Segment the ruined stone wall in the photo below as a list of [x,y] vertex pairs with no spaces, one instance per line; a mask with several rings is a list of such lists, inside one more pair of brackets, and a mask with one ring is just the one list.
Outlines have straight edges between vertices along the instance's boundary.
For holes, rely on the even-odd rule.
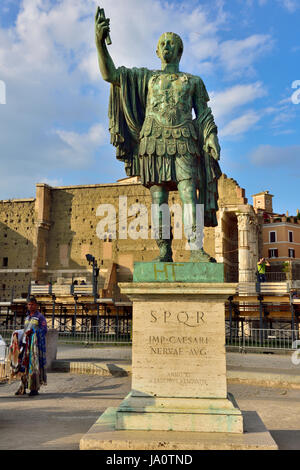
[[[135,261],[151,261],[159,254],[156,241],[151,238],[151,201],[150,192],[134,179],[125,179],[118,183],[51,188],[44,184],[37,184],[36,200],[23,200],[0,203],[0,263],[4,257],[8,257],[8,266],[1,269],[0,288],[5,284],[7,291],[15,285],[18,296],[27,291],[29,278],[44,282],[62,277],[91,279],[91,270],[86,259],[86,253],[93,255],[102,271],[101,277],[105,278],[105,270],[111,261],[118,264],[118,281],[123,281],[132,279],[133,265]],[[234,180],[222,175],[219,181],[219,203],[220,211],[238,207],[247,204],[244,193]],[[230,236],[232,231],[236,234],[237,227],[236,217],[227,217],[226,231],[222,222],[218,228],[205,228],[204,248],[211,256],[216,257],[216,235],[235,241],[237,237]],[[105,204],[113,206],[116,219],[116,233],[112,233],[104,240],[97,235],[97,228],[108,212],[99,212],[99,205],[103,208]],[[148,239],[132,239],[129,235],[131,226],[137,222],[136,214],[128,215],[129,208],[135,204],[143,204],[148,210],[140,228],[148,233]],[[186,248],[186,240],[183,234],[182,240],[173,240],[173,249],[174,261],[189,261],[189,252]],[[230,256],[234,247],[231,242],[227,247],[227,265],[236,264],[236,254]],[[169,192],[169,205],[180,204],[178,192]],[[172,226],[174,231],[175,218],[172,213]],[[124,231],[125,235],[121,237],[119,231]],[[127,207],[120,206],[120,201],[124,203]],[[230,228],[231,221],[235,226]],[[109,226],[104,229],[109,232]]]
[[0,296],[1,300],[10,300],[12,288],[14,288],[14,296],[19,298],[23,294],[27,293],[29,284],[31,277],[31,271],[33,248],[33,243],[35,231],[35,203],[34,199],[25,199],[23,200],[0,201]]
[[[219,180],[218,188],[219,192],[219,198],[218,227],[215,228],[215,235],[214,239],[215,243],[216,257],[217,261],[224,263],[225,279],[231,282],[239,282],[241,275],[241,264],[240,264],[242,241],[242,232],[238,224],[238,217],[244,213],[253,215],[253,223],[255,216],[252,208],[248,203],[244,189],[240,187],[234,179],[230,178],[223,174]],[[251,270],[253,265],[254,246],[254,242],[251,237],[251,246],[253,253],[249,251],[249,257],[247,254],[247,265]],[[247,250],[250,250],[250,241],[247,245]]]
[[[47,250],[48,271],[55,276],[55,272],[64,271],[71,275],[86,269],[88,265],[85,256],[88,253],[93,255],[97,261],[99,266],[105,267],[111,261],[118,263],[120,276],[130,277],[134,261],[151,261],[158,253],[156,242],[151,239],[151,200],[149,191],[139,184],[109,184],[74,187],[55,188],[51,189],[51,202],[49,240]],[[131,225],[135,222],[136,216],[127,216],[129,208],[134,204],[142,204],[147,207],[148,215],[142,228],[148,230],[148,239],[133,239],[129,237],[120,240],[119,230],[124,230],[129,234]],[[106,240],[100,239],[97,233],[97,225],[107,217],[108,212],[97,213],[98,206],[106,204],[113,206],[115,210],[116,224],[116,234],[112,230],[111,237],[107,236]],[[183,241],[174,241],[175,255],[181,248]],[[170,203],[176,203],[178,197],[177,193],[170,193]],[[127,207],[120,208],[120,197],[126,198]],[[104,230],[109,232],[108,224]]]
[[[118,184],[79,186],[56,188],[51,188],[51,201],[50,218],[51,224],[47,254],[48,268],[49,272],[62,270],[76,272],[87,268],[86,254],[90,253],[96,258],[98,265],[103,266],[112,261],[119,265],[119,273],[131,275],[134,261],[149,261],[159,254],[155,240],[151,239],[151,203],[150,192],[139,183],[126,181]],[[243,191],[234,180],[229,179],[224,174],[220,180],[219,188],[220,194],[220,205],[233,204],[241,204],[245,201]],[[135,223],[136,216],[127,215],[129,208],[135,204],[143,204],[147,209],[148,214],[141,229],[147,228],[148,234],[148,239],[133,239],[129,236],[131,225]],[[116,232],[107,237],[106,241],[100,239],[97,235],[97,225],[107,216],[108,212],[97,213],[98,206],[107,204],[114,206],[116,221]],[[173,240],[174,261],[189,261],[189,252],[185,249],[186,239]],[[215,257],[215,228],[206,228],[204,249],[211,255]],[[178,192],[169,192],[169,205],[180,203]],[[118,230],[123,230],[127,237],[121,238]],[[120,207],[120,200],[123,196],[124,200],[125,206]],[[172,225],[174,230],[174,215],[172,214]],[[105,229],[109,231],[108,224]]]
[[245,196],[245,189],[240,187],[236,181],[232,178],[228,178],[226,174],[222,174],[219,180],[218,184],[219,198],[218,203],[219,207],[227,207],[247,204],[249,202]]

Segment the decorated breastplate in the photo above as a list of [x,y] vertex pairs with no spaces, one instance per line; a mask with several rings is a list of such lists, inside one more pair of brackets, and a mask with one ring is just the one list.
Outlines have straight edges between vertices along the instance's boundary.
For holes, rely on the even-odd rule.
[[176,73],[172,74],[161,72],[156,72],[151,78],[149,82],[146,111],[146,116],[152,117],[163,126],[177,126],[189,120],[192,120],[192,76],[182,73]]

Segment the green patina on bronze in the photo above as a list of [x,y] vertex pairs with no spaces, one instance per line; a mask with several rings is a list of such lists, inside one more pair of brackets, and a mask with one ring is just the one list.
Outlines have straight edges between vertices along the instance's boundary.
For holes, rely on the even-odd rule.
[[[142,184],[150,189],[153,204],[168,203],[168,191],[178,189],[183,205],[193,204],[189,243],[193,244],[196,239],[196,204],[204,204],[204,226],[217,226],[218,195],[217,182],[221,172],[218,162],[220,155],[220,148],[217,135],[217,130],[211,110],[207,105],[209,98],[204,84],[201,78],[179,70],[179,64],[183,50],[182,39],[174,33],[165,33],[160,37],[156,52],[161,61],[161,70],[149,70],[145,68],[116,68],[108,52],[105,40],[110,31],[108,19],[104,19],[97,9],[95,27],[99,66],[103,79],[111,83],[109,106],[109,129],[111,136],[111,142],[116,148],[116,158],[125,163],[125,169],[128,176],[140,176]],[[158,220],[159,234],[157,242],[160,250],[158,261],[172,261],[171,239],[167,240],[162,237],[162,221]],[[201,247],[195,249],[195,243],[191,249],[191,261],[206,262],[211,260]]]
[[189,262],[181,263],[173,262],[175,263],[159,262],[134,262],[133,282],[173,282],[196,283],[202,282],[211,283],[219,283],[224,282],[224,265],[220,263],[198,263],[200,262],[193,263]]

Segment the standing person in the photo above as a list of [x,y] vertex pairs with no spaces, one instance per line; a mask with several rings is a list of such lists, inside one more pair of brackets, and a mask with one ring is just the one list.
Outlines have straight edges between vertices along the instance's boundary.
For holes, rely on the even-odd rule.
[[265,277],[266,270],[266,266],[270,266],[270,264],[265,258],[261,258],[258,262],[257,265],[258,277],[258,281],[261,282],[265,282],[266,280],[266,275]]
[[28,313],[25,320],[24,329],[20,335],[21,330],[16,331],[13,335],[10,350],[12,360],[11,363],[14,375],[21,372],[21,384],[15,395],[25,395],[28,387],[30,391],[29,396],[35,396],[39,394],[40,385],[47,385],[46,366],[46,343],[47,325],[45,317],[38,311],[37,304],[35,297],[30,297],[28,301]]

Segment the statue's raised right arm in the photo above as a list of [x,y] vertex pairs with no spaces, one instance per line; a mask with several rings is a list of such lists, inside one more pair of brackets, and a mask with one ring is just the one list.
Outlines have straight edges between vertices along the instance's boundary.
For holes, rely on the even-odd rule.
[[119,85],[119,81],[117,71],[113,61],[108,51],[105,40],[109,34],[110,30],[110,18],[104,18],[99,14],[100,8],[98,7],[96,12],[95,19],[95,40],[97,49],[98,59],[99,66],[102,77],[105,81],[109,82],[115,85]]

